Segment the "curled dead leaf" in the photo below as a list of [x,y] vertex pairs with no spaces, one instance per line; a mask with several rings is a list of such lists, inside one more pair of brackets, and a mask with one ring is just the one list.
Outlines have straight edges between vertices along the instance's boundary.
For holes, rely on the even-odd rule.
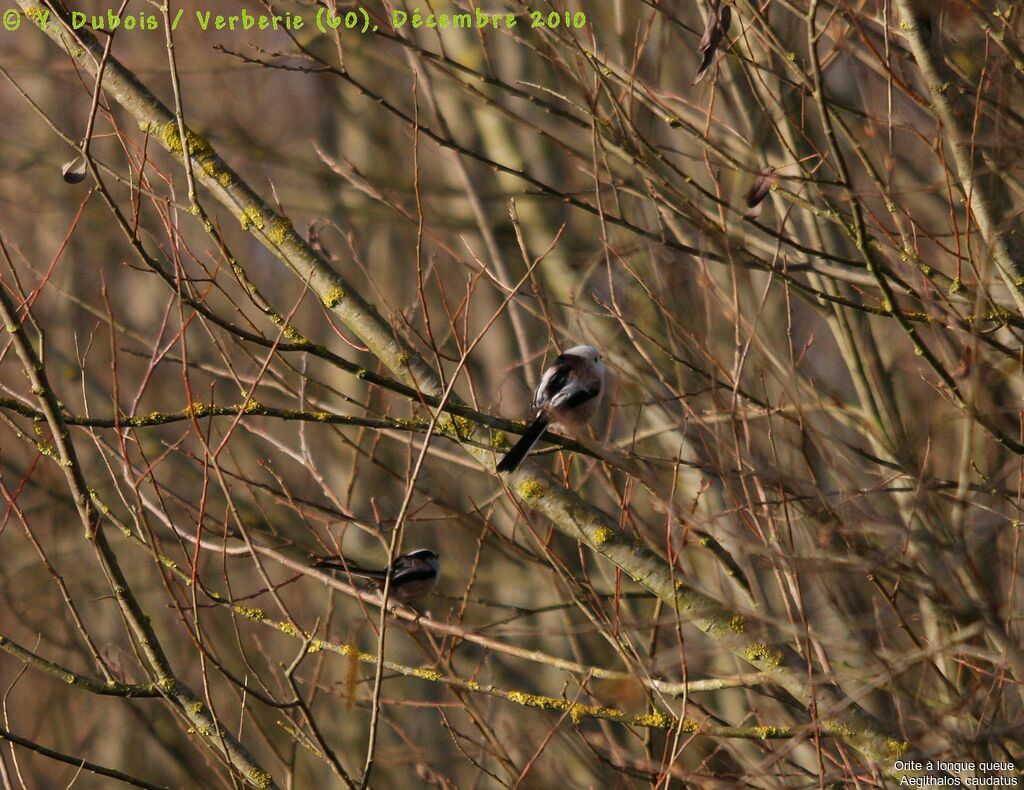
[[704,33],[698,47],[701,57],[693,84],[696,84],[702,80],[711,66],[723,38],[730,26],[732,13],[729,5],[720,6],[715,2],[709,12]]

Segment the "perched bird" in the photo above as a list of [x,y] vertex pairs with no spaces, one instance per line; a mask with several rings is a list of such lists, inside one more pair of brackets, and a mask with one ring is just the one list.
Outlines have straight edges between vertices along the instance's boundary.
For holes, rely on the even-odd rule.
[[758,177],[744,195],[744,200],[749,211],[744,216],[750,218],[755,218],[759,215],[761,208],[761,203],[769,193],[773,184],[773,175],[775,171],[773,167],[768,167],[761,171]]
[[560,354],[552,366],[545,371],[537,388],[532,406],[535,412],[534,419],[519,441],[503,458],[496,467],[498,472],[510,472],[515,470],[550,425],[559,425],[573,430],[582,427],[593,415],[602,394],[606,369],[597,350],[590,345],[578,345]]
[[[407,603],[411,603],[422,599],[433,590],[439,580],[439,555],[430,549],[418,549],[411,552],[397,556],[390,567],[391,575],[390,598]],[[378,590],[382,591],[388,575],[388,568],[380,569],[364,569],[349,563],[344,557],[334,556],[314,558],[314,567],[338,571],[345,575],[369,580]]]

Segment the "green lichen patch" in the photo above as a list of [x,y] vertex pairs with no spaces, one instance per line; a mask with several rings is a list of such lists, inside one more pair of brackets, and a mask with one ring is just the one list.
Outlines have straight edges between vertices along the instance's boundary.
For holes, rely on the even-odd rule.
[[160,679],[157,683],[158,688],[167,695],[172,695],[176,689],[176,680],[172,677],[167,676]]
[[272,775],[264,770],[253,768],[248,773],[248,777],[257,788],[269,788],[273,783],[273,779]]
[[239,216],[239,220],[242,228],[247,231],[251,226],[261,231],[265,228],[265,222],[259,208],[253,204],[248,204]]
[[762,640],[749,644],[744,651],[744,656],[753,663],[757,663],[769,669],[774,669],[780,666],[782,661],[782,657],[780,653],[770,650]]
[[835,720],[823,721],[823,729],[830,734],[846,738],[854,737],[857,733],[851,726]]
[[608,527],[602,527],[593,532],[593,541],[596,546],[600,546],[610,541],[614,538],[614,533],[612,529]]
[[888,753],[891,758],[895,759],[900,757],[908,750],[910,745],[908,741],[891,738],[888,738],[886,744]]
[[261,609],[253,607],[235,606],[235,611],[247,618],[256,622],[263,622],[266,618],[266,614]]
[[573,704],[566,700],[549,697],[541,695],[534,695],[517,691],[513,691],[508,694],[508,699],[513,702],[526,706],[550,710],[569,710]]
[[612,708],[579,704],[572,704],[570,711],[570,715],[574,723],[579,723],[584,717],[597,717],[609,719],[620,720],[626,718],[626,714],[622,711]]
[[439,433],[459,441],[467,441],[473,438],[477,425],[467,418],[456,415],[455,416],[442,418],[438,421],[437,426]]
[[345,656],[350,657],[365,663],[376,663],[376,656],[371,654],[359,651],[356,647],[346,644],[338,645],[338,652]]
[[521,497],[528,501],[534,500],[542,497],[545,493],[545,487],[540,483],[534,480],[525,480],[518,487],[518,492]]
[[267,237],[274,243],[278,245],[283,244],[293,229],[292,223],[287,218],[276,216],[269,222],[266,233]]
[[753,731],[762,739],[769,739],[786,737],[790,737],[792,733],[791,729],[787,727],[781,727],[765,725],[761,725],[753,727]]
[[641,715],[639,714],[633,717],[633,723],[638,726],[651,727],[666,729],[672,725],[673,719],[665,713],[658,711],[653,711],[649,713]]
[[336,286],[329,289],[322,297],[322,303],[328,308],[333,308],[339,304],[344,299],[346,295],[342,288]]
[[[165,123],[161,131],[160,138],[165,148],[174,155],[181,155],[183,149],[177,120],[173,120]],[[198,157],[204,160],[215,156],[212,146],[201,136],[186,127],[186,138],[188,146],[188,153],[193,157]]]

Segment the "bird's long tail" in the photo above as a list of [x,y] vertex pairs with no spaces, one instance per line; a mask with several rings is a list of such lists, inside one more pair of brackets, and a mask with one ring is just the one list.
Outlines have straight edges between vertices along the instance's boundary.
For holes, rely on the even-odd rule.
[[382,570],[369,569],[365,569],[346,562],[336,557],[326,556],[313,557],[313,563],[314,567],[340,571],[352,576],[357,577],[371,579],[381,579],[386,576],[386,571]]
[[497,466],[497,472],[509,472],[514,471],[527,455],[546,430],[550,421],[547,415],[542,414],[535,419],[512,449],[504,456]]

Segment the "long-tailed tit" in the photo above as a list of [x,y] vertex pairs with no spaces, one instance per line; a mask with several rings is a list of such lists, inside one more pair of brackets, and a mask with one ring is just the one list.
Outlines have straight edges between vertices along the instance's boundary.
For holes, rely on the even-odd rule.
[[[439,578],[439,555],[430,549],[418,549],[411,552],[395,557],[391,567],[391,583],[389,597],[407,603],[411,603],[423,598],[435,588]],[[314,567],[339,571],[346,575],[370,580],[378,590],[382,590],[388,575],[388,568],[380,569],[364,569],[347,562],[343,556],[314,557]]]
[[558,425],[571,429],[582,427],[593,415],[602,394],[606,369],[597,350],[589,345],[578,345],[558,355],[553,365],[545,371],[537,388],[533,401],[534,419],[518,442],[502,459],[497,466],[498,472],[510,472],[515,470],[550,425]]

